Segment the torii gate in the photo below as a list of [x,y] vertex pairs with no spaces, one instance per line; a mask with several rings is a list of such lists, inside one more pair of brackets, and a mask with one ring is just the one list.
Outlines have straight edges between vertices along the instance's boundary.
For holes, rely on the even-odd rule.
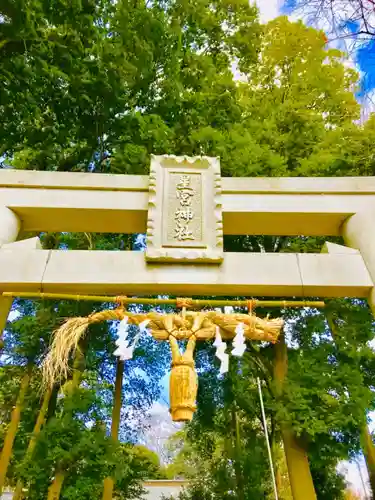
[[[0,170],[0,292],[91,294],[135,294],[214,295],[325,297],[366,297],[375,314],[375,216],[375,177],[329,178],[221,178],[219,159],[206,157],[152,156],[150,176]],[[118,251],[81,251],[42,250],[38,238],[16,241],[20,231],[147,233],[147,252]],[[223,253],[223,235],[295,235],[316,236],[342,235],[347,246],[326,243],[321,254]],[[291,486],[295,500],[311,500],[316,499],[308,465],[299,471],[305,480]],[[0,332],[4,327],[11,305],[12,298],[0,295]]]

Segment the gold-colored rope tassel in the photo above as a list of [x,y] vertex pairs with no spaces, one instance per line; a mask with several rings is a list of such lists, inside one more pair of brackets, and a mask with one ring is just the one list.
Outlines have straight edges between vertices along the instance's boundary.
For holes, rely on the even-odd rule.
[[185,352],[181,355],[178,342],[174,336],[171,334],[169,340],[172,353],[172,367],[170,377],[170,409],[172,420],[177,422],[190,421],[196,409],[196,401],[198,385],[198,378],[195,370],[194,351],[196,341],[195,334],[189,338]]

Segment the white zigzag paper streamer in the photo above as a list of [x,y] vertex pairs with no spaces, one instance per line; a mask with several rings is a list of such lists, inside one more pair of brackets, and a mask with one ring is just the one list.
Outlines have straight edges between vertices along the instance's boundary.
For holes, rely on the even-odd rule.
[[121,361],[125,361],[133,358],[134,351],[140,337],[144,333],[148,333],[147,326],[150,320],[146,319],[146,320],[139,324],[139,331],[134,338],[133,342],[130,346],[127,339],[128,333],[128,317],[126,317],[121,321],[120,321],[117,334],[118,334],[118,338],[115,342],[118,348],[114,351],[114,355],[120,358]]
[[244,325],[243,323],[239,323],[236,327],[235,332],[236,333],[235,337],[232,342],[233,348],[231,352],[231,354],[238,357],[242,357],[246,349],[246,345],[244,333]]
[[216,327],[216,333],[215,340],[213,344],[216,348],[216,351],[215,356],[221,361],[220,370],[220,374],[223,374],[228,372],[229,368],[229,355],[225,352],[227,347],[227,346],[226,342],[223,342],[221,336],[219,327]]

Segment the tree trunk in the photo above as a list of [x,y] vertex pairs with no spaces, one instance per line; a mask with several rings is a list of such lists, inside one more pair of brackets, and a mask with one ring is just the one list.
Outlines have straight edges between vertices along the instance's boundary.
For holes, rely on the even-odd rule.
[[[43,401],[42,406],[39,412],[27,450],[25,455],[24,462],[28,460],[32,457],[37,441],[38,436],[45,421],[45,418],[51,396],[52,392],[52,389],[47,389]],[[21,480],[18,480],[15,491],[13,496],[13,500],[22,500],[23,494],[23,484]]]
[[361,437],[362,447],[365,458],[368,473],[369,477],[369,481],[372,493],[372,497],[375,498],[375,447],[373,442],[372,437],[367,425],[365,424],[361,431]]
[[276,458],[276,453],[272,453],[275,477],[276,489],[279,497],[281,497],[281,493],[283,489],[283,479],[281,473],[279,464]]
[[51,395],[47,411],[46,418],[47,421],[51,419],[55,415],[56,411],[58,398],[60,387],[57,383],[53,389]]
[[3,334],[11,308],[13,302],[13,298],[11,297],[4,297],[0,296],[0,351],[2,350],[3,346]]
[[26,370],[21,383],[20,389],[15,406],[12,412],[10,423],[6,433],[3,447],[0,458],[0,494],[2,493],[4,486],[8,468],[11,457],[14,442],[19,424],[25,396],[29,385],[32,372],[33,364],[28,363]]
[[[55,471],[55,475],[53,481],[50,486],[48,492],[48,500],[59,500],[66,474],[65,470],[61,463],[56,465]],[[82,350],[77,350],[75,356],[73,364],[73,375],[71,384],[69,390],[72,392],[79,387],[81,377],[85,367],[85,359]]]
[[272,458],[275,474],[276,489],[279,500],[286,500],[292,498],[292,490],[290,489],[289,476],[285,476],[285,472],[288,466],[287,466],[284,448],[282,446],[281,442],[276,441],[275,437],[275,433],[273,433],[272,446],[271,445],[272,454]]
[[[114,402],[112,414],[111,432],[111,436],[113,440],[117,441],[118,439],[122,401],[122,388],[123,382],[124,362],[118,359],[117,364],[115,386]],[[112,477],[108,477],[104,479],[103,492],[102,500],[112,500],[113,491],[114,487],[114,481]]]
[[[370,488],[371,486],[372,497],[375,498],[375,446],[373,442],[371,434],[368,428],[367,423],[364,423],[360,429],[359,428],[362,450],[364,455],[369,478]],[[327,311],[325,313],[328,325],[331,332],[332,337],[334,342],[338,335],[337,328],[331,311]]]
[[[280,425],[284,446],[284,450],[286,457],[289,479],[294,500],[316,500],[316,495],[306,451],[292,429],[281,423]],[[282,333],[279,338],[279,342],[275,344],[274,373],[274,382],[276,395],[279,399],[283,393],[283,389],[288,367],[287,347],[285,341],[285,335]]]
[[313,482],[310,469],[307,453],[292,430],[285,426],[281,426],[281,430],[288,469],[289,479],[294,500],[315,500],[317,499]]
[[60,497],[61,492],[65,476],[64,472],[60,471],[56,471],[54,479],[48,490],[48,495],[47,500],[58,500]]
[[240,425],[238,415],[233,402],[231,411],[232,415],[232,423],[234,434],[234,448],[235,452],[234,461],[234,465],[236,481],[236,491],[238,500],[244,500],[245,496],[244,491],[243,477],[241,463],[241,444]]

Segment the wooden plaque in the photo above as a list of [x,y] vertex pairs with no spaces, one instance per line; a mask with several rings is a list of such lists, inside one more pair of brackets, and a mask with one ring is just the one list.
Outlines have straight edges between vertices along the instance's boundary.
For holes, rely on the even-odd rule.
[[220,263],[223,258],[223,235],[221,189],[220,163],[218,158],[204,157],[179,157],[170,155],[158,156],[152,155],[150,171],[146,258],[149,261],[174,262],[189,262]]

